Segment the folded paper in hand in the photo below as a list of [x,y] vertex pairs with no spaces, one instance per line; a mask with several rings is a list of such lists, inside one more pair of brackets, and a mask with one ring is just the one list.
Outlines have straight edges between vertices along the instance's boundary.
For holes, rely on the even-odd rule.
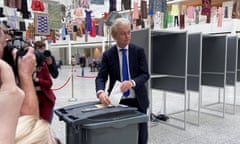
[[120,89],[121,83],[120,81],[116,81],[112,90],[109,98],[110,98],[111,105],[116,106],[118,106],[120,101],[123,94]]

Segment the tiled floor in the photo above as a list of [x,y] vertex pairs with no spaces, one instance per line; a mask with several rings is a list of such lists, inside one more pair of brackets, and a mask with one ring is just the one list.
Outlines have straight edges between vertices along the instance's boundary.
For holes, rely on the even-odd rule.
[[[183,127],[183,122],[173,118],[178,118],[183,119],[183,112],[181,112],[184,107],[184,95],[173,93],[166,93],[166,111],[171,117],[167,124],[158,121],[154,122],[149,122],[149,144],[240,144],[240,106],[236,106],[236,114],[231,114],[227,112],[233,112],[233,105],[225,105],[225,113],[224,118],[221,117],[223,112],[212,112],[215,116],[209,114],[210,110],[201,109],[199,126],[187,123],[186,126],[186,131],[175,127],[169,126],[169,124],[173,124],[178,127]],[[91,77],[87,78],[79,77],[81,73],[81,69],[79,67],[74,74],[73,89],[72,86],[72,81],[66,82],[68,78],[72,78],[70,67],[64,67],[60,72],[59,78],[53,80],[54,82],[53,88],[57,98],[55,109],[69,105],[97,100],[95,93],[95,79],[90,76],[96,76],[97,72],[92,72],[88,69],[85,70],[85,75]],[[187,120],[196,124],[198,119],[197,115],[198,103],[198,93],[190,92],[190,104],[185,107],[192,109],[186,113],[186,120]],[[202,91],[203,95],[202,101],[204,106],[211,103],[218,102],[219,88],[203,87]],[[152,90],[152,112],[156,114],[163,112],[163,91]],[[66,138],[65,125],[64,121],[59,121],[58,116],[55,115],[52,123],[52,127],[57,137],[59,137],[64,143]],[[233,104],[233,99],[234,91],[233,87],[227,87],[226,92],[225,101],[230,104]],[[223,90],[220,90],[220,104],[217,104],[207,107],[218,110],[222,110],[222,104]],[[237,86],[237,93],[240,89],[240,86]],[[240,99],[237,99],[237,104],[240,104]],[[179,113],[172,114],[177,111]],[[75,99],[77,101],[70,101]],[[188,96],[186,100],[189,100]],[[208,114],[202,113],[207,112]]]

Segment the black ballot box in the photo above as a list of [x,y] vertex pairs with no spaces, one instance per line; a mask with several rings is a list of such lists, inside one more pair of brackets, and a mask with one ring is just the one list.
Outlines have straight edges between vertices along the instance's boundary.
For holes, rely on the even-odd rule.
[[69,144],[138,144],[138,124],[143,123],[148,121],[148,116],[138,111],[137,112],[137,108],[124,106],[125,105],[115,106],[101,107],[101,105],[96,102],[89,102],[85,103],[82,103],[64,107],[55,110],[55,114],[56,113],[60,120],[64,121],[66,125],[66,143]]

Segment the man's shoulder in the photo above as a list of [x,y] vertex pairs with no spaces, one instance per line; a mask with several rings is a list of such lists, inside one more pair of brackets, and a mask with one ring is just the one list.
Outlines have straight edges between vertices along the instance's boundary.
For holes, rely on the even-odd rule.
[[129,45],[130,48],[138,48],[142,49],[142,47],[138,45],[131,43]]
[[129,46],[130,49],[143,50],[143,47],[137,45],[132,43],[130,43]]
[[113,45],[111,48],[107,49],[104,53],[106,54],[110,54],[116,51],[116,45]]

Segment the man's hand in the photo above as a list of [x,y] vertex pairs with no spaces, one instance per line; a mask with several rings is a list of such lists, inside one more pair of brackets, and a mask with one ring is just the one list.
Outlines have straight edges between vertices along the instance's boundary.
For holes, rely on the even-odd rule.
[[105,92],[102,92],[98,94],[98,97],[101,103],[105,105],[109,105],[111,103],[109,98],[106,94]]
[[127,81],[123,81],[121,84],[120,90],[123,92],[125,92],[131,88],[133,87],[133,83],[129,80]]
[[[25,79],[30,79],[28,78],[32,79],[32,75],[34,71],[36,68],[37,63],[36,62],[36,58],[34,53],[34,49],[32,47],[28,47],[27,49],[27,53],[23,56],[22,57],[18,57],[18,68],[19,78],[20,80]],[[14,49],[13,51],[13,55],[16,60],[16,55],[17,49]]]

